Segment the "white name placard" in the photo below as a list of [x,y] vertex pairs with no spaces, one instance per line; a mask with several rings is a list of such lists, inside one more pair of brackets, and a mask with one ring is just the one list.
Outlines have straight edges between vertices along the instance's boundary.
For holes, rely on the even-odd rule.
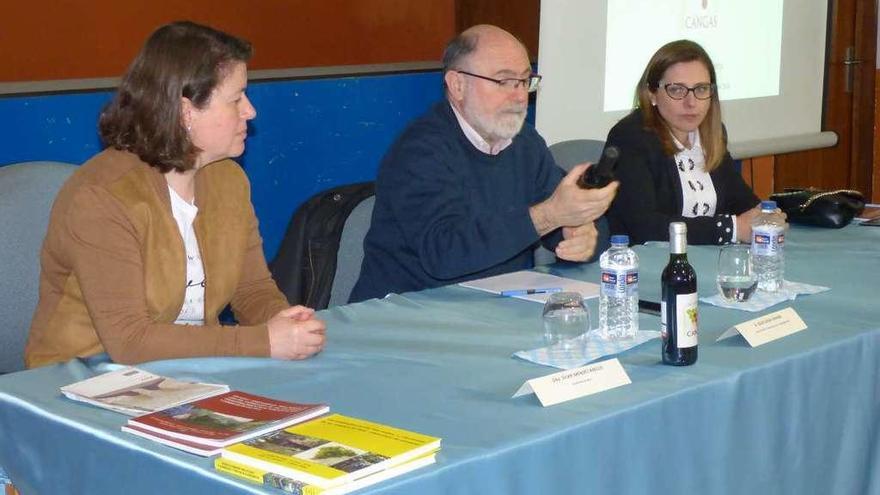
[[738,334],[743,336],[750,346],[756,347],[800,331],[806,329],[806,325],[794,309],[789,307],[785,309],[756,318],[737,325],[725,331],[716,341],[722,340]]
[[611,359],[555,373],[526,381],[512,397],[517,397],[534,393],[544,407],[553,405],[580,397],[597,393],[631,383],[630,379],[617,358]]

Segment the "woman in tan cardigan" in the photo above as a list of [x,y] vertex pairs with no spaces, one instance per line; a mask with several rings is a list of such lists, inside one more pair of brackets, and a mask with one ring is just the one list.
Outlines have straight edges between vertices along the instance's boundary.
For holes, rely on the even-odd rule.
[[[267,271],[246,175],[232,159],[243,153],[248,121],[257,115],[245,93],[250,43],[190,21],[164,25],[151,35],[123,78],[116,96],[100,116],[100,134],[108,148],[85,163],[64,185],[56,199],[41,254],[40,298],[32,323],[26,351],[26,364],[33,367],[106,352],[119,363],[199,356],[269,356],[282,359],[305,359],[323,349],[325,325],[303,306],[290,307]],[[240,326],[220,326],[217,315],[230,303]]]

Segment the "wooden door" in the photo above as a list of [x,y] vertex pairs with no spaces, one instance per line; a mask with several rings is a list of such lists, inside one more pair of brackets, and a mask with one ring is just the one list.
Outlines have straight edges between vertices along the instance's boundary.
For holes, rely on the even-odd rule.
[[829,41],[826,70],[823,130],[835,131],[839,137],[838,144],[832,148],[776,155],[773,190],[780,191],[787,187],[811,186],[826,189],[850,188],[859,190],[871,197],[872,185],[874,134],[874,87],[877,21],[875,0],[830,0],[829,13]]

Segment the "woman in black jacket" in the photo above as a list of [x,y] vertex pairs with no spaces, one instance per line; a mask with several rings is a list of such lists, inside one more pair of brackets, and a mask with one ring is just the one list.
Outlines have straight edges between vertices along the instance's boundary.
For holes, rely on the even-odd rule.
[[612,234],[628,234],[632,243],[667,239],[669,222],[684,221],[688,226],[688,242],[692,244],[721,244],[750,241],[752,219],[760,212],[759,201],[736,169],[726,147],[726,135],[723,127],[714,67],[707,53],[696,43],[685,39],[666,44],[655,53],[647,65],[637,88],[638,107],[611,129],[605,145],[621,149],[616,173],[621,185],[608,213]]

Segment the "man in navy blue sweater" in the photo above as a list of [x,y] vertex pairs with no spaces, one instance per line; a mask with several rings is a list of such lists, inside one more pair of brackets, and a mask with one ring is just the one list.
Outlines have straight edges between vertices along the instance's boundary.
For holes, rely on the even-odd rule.
[[[589,261],[598,257],[597,242],[607,243],[604,221],[594,223],[605,212],[617,189],[616,181],[603,189],[583,190],[575,184],[588,165],[577,165],[566,175],[557,167],[543,139],[529,124],[524,126],[529,94],[541,79],[532,73],[526,49],[513,35],[495,26],[481,25],[466,30],[450,42],[443,57],[446,98],[406,128],[384,157],[376,183],[376,200],[370,229],[365,239],[362,271],[350,297],[352,302],[385,295],[429,288],[533,267],[533,249],[541,242],[562,260]],[[603,226],[601,240],[596,224]]]

